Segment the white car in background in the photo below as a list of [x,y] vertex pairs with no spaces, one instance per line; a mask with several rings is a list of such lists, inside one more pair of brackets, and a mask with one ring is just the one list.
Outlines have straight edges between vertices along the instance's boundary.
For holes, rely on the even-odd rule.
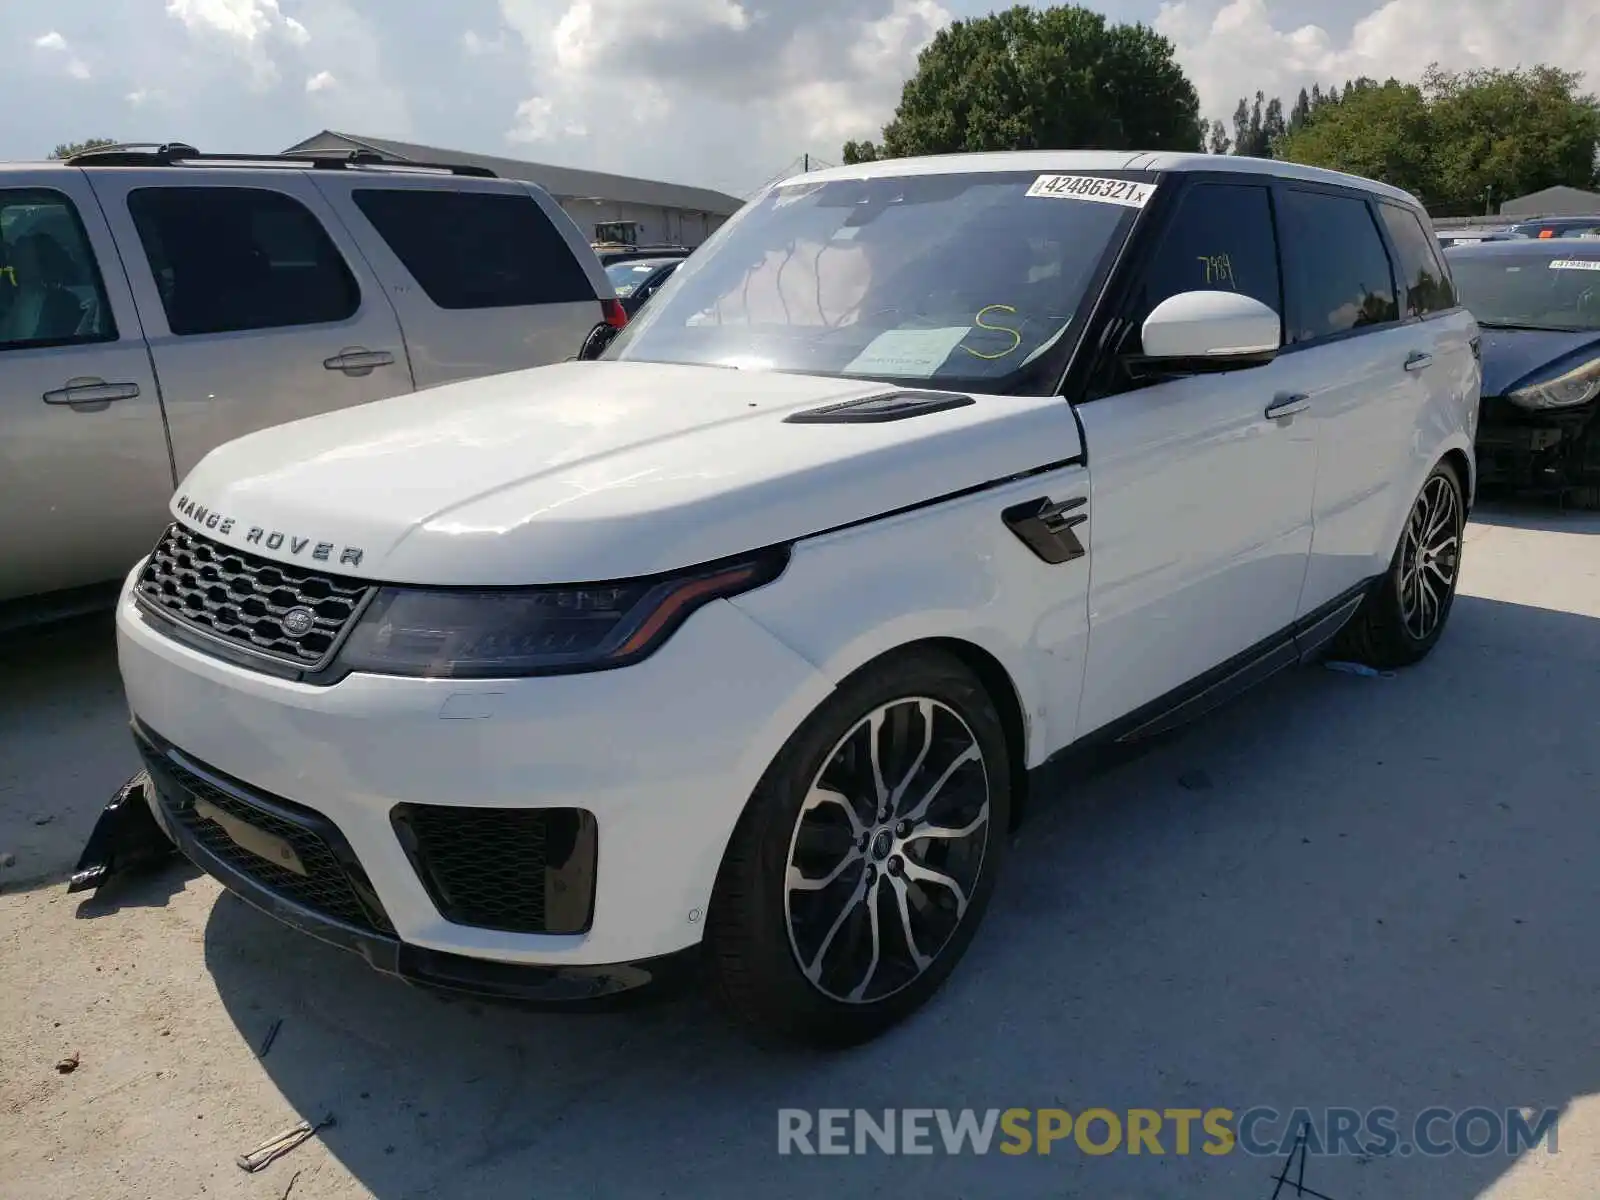
[[756,1029],[822,1045],[869,1039],[929,999],[977,931],[1035,767],[1094,738],[1136,741],[1168,729],[1328,644],[1380,668],[1421,660],[1445,629],[1458,577],[1480,379],[1474,319],[1456,303],[1426,215],[1413,197],[1384,185],[1285,163],[1171,154],[1044,152],[897,161],[812,173],[769,189],[700,248],[597,362],[574,362],[455,385],[262,430],[210,453],[181,483],[162,542],[128,578],[117,614],[122,673],[147,771],[108,810],[74,886],[91,886],[158,836],[266,911],[425,986],[557,1000],[611,993],[653,980],[702,952],[729,1008]]

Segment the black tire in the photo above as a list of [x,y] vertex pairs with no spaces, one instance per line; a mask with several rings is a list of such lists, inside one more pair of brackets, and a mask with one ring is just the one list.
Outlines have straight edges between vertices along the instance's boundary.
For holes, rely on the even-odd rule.
[[[715,886],[706,933],[709,969],[723,1005],[756,1039],[840,1048],[869,1040],[912,1013],[932,996],[959,962],[981,920],[1004,857],[1010,813],[1011,774],[1003,728],[993,702],[978,679],[954,656],[932,649],[915,649],[880,660],[852,676],[793,734],[766,772],[734,831]],[[860,758],[869,743],[880,747],[878,772],[896,809],[886,825],[865,803],[884,795]],[[806,888],[790,885],[792,854],[814,864],[824,842],[841,856],[836,868],[795,869]],[[961,839],[913,834],[946,819],[976,831]],[[841,997],[838,988],[856,978],[859,956],[870,955],[857,989]],[[925,871],[941,868],[963,893],[929,881]],[[825,777],[830,798],[805,804]],[[957,750],[968,738],[980,759],[975,764]],[[851,813],[830,797],[853,792]],[[880,733],[862,725],[886,710]],[[921,758],[894,747],[925,745]],[[942,790],[932,787],[942,774],[949,780]],[[939,792],[931,804],[919,798]]]
[[[1458,474],[1449,463],[1440,462],[1429,475],[1413,504],[1385,577],[1337,637],[1331,650],[1332,657],[1355,661],[1377,669],[1392,669],[1416,664],[1430,653],[1446,627],[1459,581],[1465,518],[1464,490]],[[1441,502],[1450,505],[1448,528],[1424,547],[1416,538],[1418,522],[1422,522],[1421,536],[1428,538],[1428,525]],[[1417,595],[1410,580],[1423,575],[1438,597],[1431,608],[1412,598]],[[1449,538],[1454,540],[1447,551],[1428,556],[1424,551],[1444,545]],[[1418,554],[1434,565],[1417,568]],[[1419,621],[1417,613],[1431,614],[1427,622]]]
[[1574,486],[1566,491],[1565,500],[1570,507],[1584,511],[1600,511],[1600,485],[1589,483]]

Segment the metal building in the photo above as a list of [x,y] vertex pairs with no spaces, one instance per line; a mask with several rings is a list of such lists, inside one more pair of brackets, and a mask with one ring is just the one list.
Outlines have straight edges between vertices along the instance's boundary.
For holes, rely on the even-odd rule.
[[1540,190],[1502,203],[1499,210],[1502,216],[1585,216],[1600,214],[1600,193],[1561,185]]
[[[575,220],[584,234],[594,241],[636,240],[638,244],[671,244],[695,247],[744,204],[742,200],[713,190],[396,141],[326,130],[288,148],[285,153],[340,153],[365,149],[397,162],[411,161],[482,166],[502,177],[532,181],[547,190]],[[619,231],[632,236],[617,238]]]

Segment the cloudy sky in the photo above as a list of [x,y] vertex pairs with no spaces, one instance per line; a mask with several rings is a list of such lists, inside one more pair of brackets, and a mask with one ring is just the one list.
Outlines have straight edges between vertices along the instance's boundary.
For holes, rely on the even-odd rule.
[[[844,139],[877,134],[919,49],[942,23],[996,8],[994,0],[54,0],[44,3],[2,0],[0,35],[11,102],[0,107],[0,159],[43,157],[57,142],[99,136],[131,141],[185,140],[203,147],[274,152],[325,127],[697,184],[745,195],[804,152],[835,162]],[[1415,77],[1431,58],[1458,67],[1547,62],[1578,68],[1600,62],[1600,11],[1591,0],[1321,0],[1108,0],[1104,9],[1113,19],[1149,21],[1171,37],[1209,115],[1227,118],[1243,90],[1291,95],[1314,80],[1330,83],[1358,75]]]

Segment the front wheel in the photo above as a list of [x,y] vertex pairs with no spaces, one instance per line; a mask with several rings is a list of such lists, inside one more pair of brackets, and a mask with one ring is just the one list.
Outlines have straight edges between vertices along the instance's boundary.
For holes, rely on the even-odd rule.
[[1335,641],[1334,654],[1377,668],[1388,669],[1416,664],[1430,652],[1442,634],[1454,602],[1458,584],[1465,527],[1464,489],[1453,467],[1441,461],[1428,476],[1413,505],[1387,574]]
[[994,704],[973,674],[957,658],[931,650],[909,652],[868,667],[844,684],[791,738],[768,770],[733,835],[715,889],[707,932],[713,974],[725,1006],[757,1035],[840,1047],[869,1040],[931,998],[961,958],[985,910],[1002,858],[1009,821],[1011,780],[1005,738]]

